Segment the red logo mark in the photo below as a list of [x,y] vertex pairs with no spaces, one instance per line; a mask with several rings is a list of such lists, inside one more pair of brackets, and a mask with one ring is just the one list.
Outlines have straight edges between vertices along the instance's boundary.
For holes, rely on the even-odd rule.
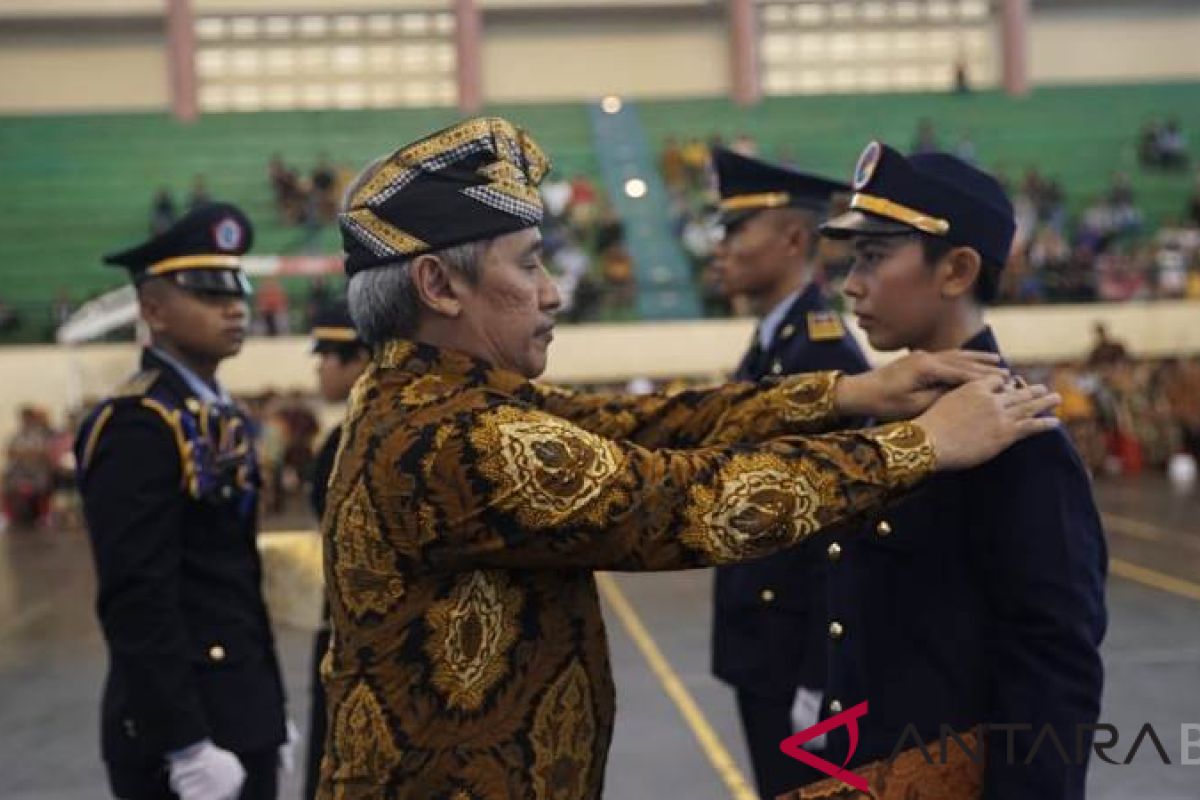
[[[869,702],[865,701],[781,741],[780,748],[783,753],[864,793],[869,793],[868,782],[862,777],[844,769],[856,751],[859,739],[858,718],[867,714]],[[803,745],[829,731],[845,724],[849,737],[849,751],[846,759],[840,767],[804,749]]]

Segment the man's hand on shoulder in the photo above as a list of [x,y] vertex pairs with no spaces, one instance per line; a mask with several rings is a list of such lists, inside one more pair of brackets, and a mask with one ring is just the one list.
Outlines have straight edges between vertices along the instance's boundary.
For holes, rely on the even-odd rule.
[[996,354],[955,350],[938,353],[912,352],[883,367],[858,375],[843,376],[838,382],[835,401],[837,410],[842,417],[869,417],[881,420],[909,419],[923,413],[944,393],[964,383],[982,378],[1008,376],[1007,370],[1000,366],[1000,358]]

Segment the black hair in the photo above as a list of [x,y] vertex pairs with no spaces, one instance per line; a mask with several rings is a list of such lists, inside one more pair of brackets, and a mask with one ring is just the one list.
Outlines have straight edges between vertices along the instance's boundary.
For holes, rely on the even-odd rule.
[[[995,301],[998,292],[1000,275],[1002,267],[996,265],[981,257],[981,268],[973,289],[974,300],[982,305],[988,305]],[[922,233],[919,237],[925,262],[932,268],[958,246],[946,239]]]

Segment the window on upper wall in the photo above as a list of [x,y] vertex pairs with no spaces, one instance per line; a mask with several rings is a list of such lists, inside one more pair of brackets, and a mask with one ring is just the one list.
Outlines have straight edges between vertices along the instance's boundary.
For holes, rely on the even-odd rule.
[[994,86],[998,76],[997,21],[997,0],[758,0],[760,58],[764,91],[770,95],[818,93],[951,90],[960,63],[973,87]]
[[422,12],[238,15],[202,16],[196,20],[196,71],[199,82],[198,99],[203,111],[240,111],[454,105],[456,98],[456,59],[454,15],[440,10]]

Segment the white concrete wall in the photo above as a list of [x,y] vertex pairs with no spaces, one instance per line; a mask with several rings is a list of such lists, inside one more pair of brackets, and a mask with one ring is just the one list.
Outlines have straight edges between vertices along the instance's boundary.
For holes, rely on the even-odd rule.
[[[753,323],[747,319],[730,320],[562,327],[556,334],[546,380],[561,382],[620,382],[635,376],[667,379],[681,376],[713,381],[733,370],[752,331]],[[1008,357],[1021,364],[1081,359],[1090,349],[1093,323],[1104,320],[1113,335],[1127,343],[1133,355],[1151,357],[1200,353],[1200,301],[1002,308],[993,310],[988,317]],[[68,407],[86,397],[104,395],[136,368],[137,350],[133,344],[106,344],[71,348],[55,346],[22,346],[0,349],[0,442],[8,440],[19,406],[32,403],[48,408],[59,421]],[[220,378],[235,393],[257,393],[269,388],[310,390],[314,385],[314,365],[304,337],[250,340],[242,355],[223,365]],[[876,362],[886,360],[870,353]]]
[[165,43],[160,33],[146,30],[144,25],[132,25],[129,30],[105,28],[94,32],[75,32],[65,29],[20,33],[0,29],[0,114],[133,111],[164,110],[169,104]]
[[1031,79],[1035,84],[1141,82],[1200,78],[1200,2],[1149,2],[1103,3],[1095,7],[1039,7],[1035,2],[1029,39]]
[[[485,99],[494,102],[578,101],[612,92],[647,98],[722,96],[729,90],[728,33],[724,16],[700,0],[613,0],[607,4],[581,0],[479,0],[485,15],[483,62]],[[0,114],[140,110],[167,110],[168,94],[161,20],[164,0],[0,0]],[[1030,75],[1035,84],[1125,82],[1200,79],[1200,1],[1152,0],[1125,3],[1097,0],[1093,3],[1035,3],[1030,30]],[[321,12],[450,8],[449,0],[192,0],[197,14]],[[109,20],[101,26],[70,24],[75,19]],[[641,9],[621,13],[615,9],[636,3]]]
[[0,0],[0,19],[8,18],[106,16],[162,16],[165,0]]

